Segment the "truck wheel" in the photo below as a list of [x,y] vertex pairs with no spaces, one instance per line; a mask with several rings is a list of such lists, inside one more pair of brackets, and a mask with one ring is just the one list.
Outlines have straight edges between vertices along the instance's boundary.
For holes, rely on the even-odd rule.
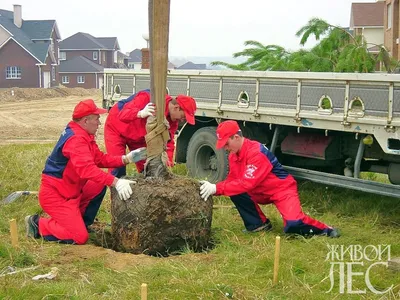
[[215,132],[217,127],[205,127],[196,131],[191,138],[188,144],[186,165],[190,176],[195,178],[204,179],[210,182],[215,183],[219,181],[224,180],[228,172],[228,164],[227,153],[223,150],[216,150],[215,146],[217,138]]

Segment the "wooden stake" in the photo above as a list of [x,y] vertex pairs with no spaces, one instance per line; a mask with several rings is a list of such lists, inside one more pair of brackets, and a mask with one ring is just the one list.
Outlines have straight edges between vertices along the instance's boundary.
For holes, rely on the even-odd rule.
[[237,207],[230,205],[220,205],[217,204],[213,205],[214,210],[215,209],[222,208],[234,209]]
[[162,124],[164,120],[166,87],[167,77],[168,53],[169,30],[170,12],[170,0],[149,0],[149,14],[150,60],[150,76],[151,98],[151,102],[156,104],[157,109],[156,112],[157,123]]
[[12,245],[14,248],[18,248],[19,247],[18,236],[17,224],[16,219],[11,219],[10,222],[10,229],[11,241]]
[[142,283],[141,286],[141,300],[147,300],[147,285],[146,283]]
[[276,285],[278,281],[279,260],[280,254],[280,236],[276,236],[275,249],[274,266],[273,281],[273,285]]

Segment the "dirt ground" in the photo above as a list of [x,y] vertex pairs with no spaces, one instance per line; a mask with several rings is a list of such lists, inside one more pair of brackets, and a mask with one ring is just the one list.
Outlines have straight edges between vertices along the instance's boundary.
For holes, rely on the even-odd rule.
[[[102,100],[101,91],[95,89],[69,88],[35,89],[23,89],[16,88],[12,89],[4,89],[0,90],[0,144],[43,142],[51,142],[57,140],[64,127],[71,119],[72,112],[75,105],[81,100],[90,98],[94,100],[98,106],[101,106]],[[98,141],[102,140],[103,131],[101,127],[98,131]],[[103,123],[106,116],[102,116]]]

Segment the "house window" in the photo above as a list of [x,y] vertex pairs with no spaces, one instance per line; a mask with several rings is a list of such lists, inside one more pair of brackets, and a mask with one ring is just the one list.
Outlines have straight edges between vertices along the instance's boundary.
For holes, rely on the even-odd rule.
[[77,76],[77,83],[82,83],[80,84],[85,83],[85,76]]
[[93,51],[92,55],[93,59],[93,60],[97,60],[98,58],[98,52],[97,51]]
[[60,58],[58,59],[62,60],[66,60],[66,52],[60,52]]
[[21,79],[21,68],[16,66],[8,66],[6,69],[6,79]]
[[55,81],[56,79],[56,70],[55,66],[52,66],[52,81]]
[[62,76],[62,83],[65,84],[69,84],[69,76]]
[[391,29],[392,27],[392,5],[390,2],[387,6],[387,29]]

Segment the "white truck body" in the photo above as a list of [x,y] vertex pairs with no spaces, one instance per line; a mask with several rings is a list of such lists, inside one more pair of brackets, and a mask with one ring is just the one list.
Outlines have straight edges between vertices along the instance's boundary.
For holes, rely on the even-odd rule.
[[[391,196],[400,197],[400,144],[399,128],[400,124],[400,75],[394,74],[325,73],[290,72],[222,71],[203,70],[182,71],[174,70],[167,73],[167,92],[171,95],[185,94],[194,97],[197,103],[196,122],[194,126],[185,125],[180,131],[177,146],[177,162],[187,162],[190,175],[209,179],[215,181],[223,179],[227,172],[226,155],[221,151],[217,151],[213,145],[215,138],[211,136],[214,128],[221,120],[232,119],[239,121],[244,135],[264,143],[273,151],[295,177]],[[149,70],[104,69],[104,107],[110,107],[117,101],[137,92],[150,87]],[[362,171],[386,173],[393,184],[385,184],[359,179]],[[114,92],[117,84],[120,89],[119,95]]]

